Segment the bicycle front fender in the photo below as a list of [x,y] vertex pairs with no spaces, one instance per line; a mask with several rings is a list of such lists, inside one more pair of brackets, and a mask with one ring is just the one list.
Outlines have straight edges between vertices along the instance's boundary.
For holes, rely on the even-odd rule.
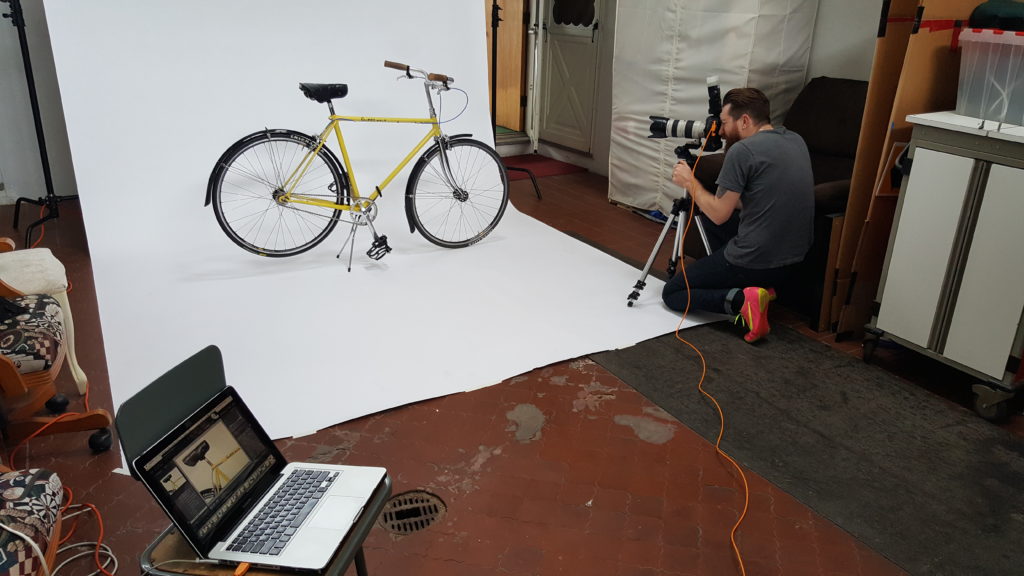
[[[410,233],[416,232],[413,216],[413,182],[411,177],[407,183],[407,188],[405,196],[405,210],[408,224],[410,229]],[[426,161],[439,146],[436,142],[421,155],[411,171],[410,175],[416,174],[421,168]],[[472,139],[472,134],[456,134],[448,137],[449,141],[464,139]]]

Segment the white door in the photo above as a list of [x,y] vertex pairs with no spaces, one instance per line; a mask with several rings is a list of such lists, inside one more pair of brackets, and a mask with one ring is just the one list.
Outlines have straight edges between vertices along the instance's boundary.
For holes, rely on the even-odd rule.
[[548,0],[544,25],[546,33],[542,63],[540,139],[585,153],[590,153],[592,140],[597,80],[599,35],[599,0]]

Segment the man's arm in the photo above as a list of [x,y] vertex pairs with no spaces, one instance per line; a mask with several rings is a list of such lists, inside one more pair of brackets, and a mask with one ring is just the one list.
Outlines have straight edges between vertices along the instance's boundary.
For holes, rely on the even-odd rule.
[[725,223],[739,207],[740,193],[728,190],[719,196],[706,190],[686,163],[681,161],[676,166],[673,172],[673,181],[678,185],[684,188],[690,193],[691,197],[704,214],[713,222],[718,225]]

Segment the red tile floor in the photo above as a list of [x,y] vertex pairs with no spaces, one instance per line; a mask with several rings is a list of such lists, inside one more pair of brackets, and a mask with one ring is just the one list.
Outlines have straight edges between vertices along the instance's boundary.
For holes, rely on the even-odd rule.
[[[394,492],[423,488],[443,498],[448,512],[435,524],[412,535],[394,536],[377,526],[364,545],[370,573],[374,575],[670,575],[740,575],[728,536],[743,506],[743,490],[737,476],[711,445],[586,357],[557,363],[482,389],[409,405],[335,426],[310,436],[278,442],[289,459],[386,466],[394,479]],[[748,575],[903,575],[898,567],[749,470],[750,507],[736,537]],[[103,541],[115,549],[122,575],[139,573],[139,555],[168,523],[138,482],[112,471],[121,464],[115,451],[92,456],[86,447],[87,433],[35,439],[15,464],[53,468],[74,492],[75,501],[94,503],[103,515]],[[529,180],[513,182],[512,201],[521,210],[558,228],[643,263],[661,226],[607,203],[605,178],[587,173],[542,178],[543,200],[536,200]],[[41,245],[52,249],[65,264],[74,286],[71,296],[81,364],[91,379],[91,405],[112,410],[91,269],[78,203],[66,203],[60,219],[47,225]],[[776,307],[772,318],[852,354],[860,354],[857,342],[835,344],[831,335],[812,332],[798,316]],[[880,348],[877,362],[913,375],[915,359]],[[93,541],[100,533],[94,518],[82,518],[71,541]],[[0,235],[13,236],[21,246],[24,231],[11,230],[11,208],[0,208]],[[71,410],[82,408],[66,369],[58,385],[72,400]],[[77,560],[67,570],[76,575],[92,572],[88,560]]]

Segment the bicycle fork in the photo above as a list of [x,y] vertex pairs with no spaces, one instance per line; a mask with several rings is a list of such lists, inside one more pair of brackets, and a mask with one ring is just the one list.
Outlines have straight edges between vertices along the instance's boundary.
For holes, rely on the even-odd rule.
[[449,186],[452,190],[453,195],[455,199],[461,202],[465,202],[468,198],[468,193],[458,185],[452,172],[447,152],[449,140],[447,136],[443,136],[438,139],[439,157],[443,176]]

